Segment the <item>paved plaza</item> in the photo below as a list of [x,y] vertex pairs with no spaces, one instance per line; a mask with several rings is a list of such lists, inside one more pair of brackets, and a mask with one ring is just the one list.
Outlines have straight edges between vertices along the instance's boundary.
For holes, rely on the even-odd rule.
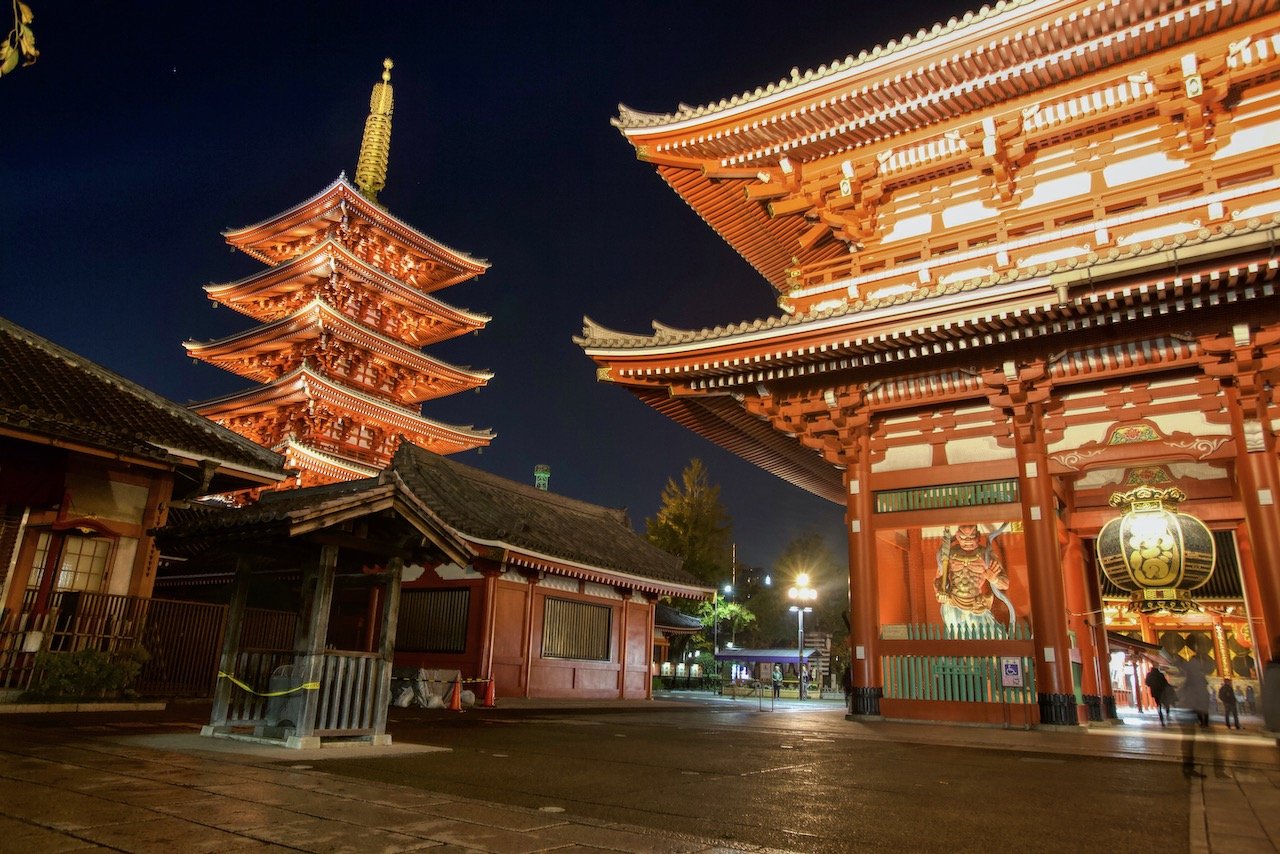
[[[598,703],[508,701],[489,711],[394,710],[390,748],[338,747],[300,751],[203,738],[196,731],[207,706],[178,704],[161,711],[0,715],[0,851],[406,851],[428,848],[506,852],[546,851],[885,850],[953,851],[1074,850],[1096,836],[1113,840],[1111,850],[1151,851],[1152,820],[1167,829],[1161,851],[1275,852],[1280,833],[1280,749],[1255,730],[1196,735],[1196,777],[1182,775],[1183,735],[1136,717],[1123,726],[1037,731],[845,721],[840,702],[758,704],[693,694],[650,701]],[[809,819],[783,823],[797,809]],[[1037,812],[1037,802],[1059,806]]]

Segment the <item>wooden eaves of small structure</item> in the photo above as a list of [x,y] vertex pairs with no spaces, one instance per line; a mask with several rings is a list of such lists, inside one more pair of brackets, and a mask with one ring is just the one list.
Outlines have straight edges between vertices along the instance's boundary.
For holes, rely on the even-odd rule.
[[[679,560],[648,543],[628,528],[624,514],[509,481],[403,443],[388,468],[374,478],[262,495],[258,503],[244,508],[210,507],[189,510],[159,534],[166,554],[185,558],[183,574],[224,573],[234,565],[235,580],[219,683],[208,733],[274,739],[295,747],[315,745],[318,739],[357,739],[384,744],[392,665],[449,669],[478,682],[492,680],[498,696],[648,697],[654,604],[663,595],[704,600],[713,594],[681,568]],[[277,573],[296,568],[303,573],[298,628],[292,650],[240,649],[238,622],[244,616],[255,574]],[[285,691],[294,701],[265,696]]]

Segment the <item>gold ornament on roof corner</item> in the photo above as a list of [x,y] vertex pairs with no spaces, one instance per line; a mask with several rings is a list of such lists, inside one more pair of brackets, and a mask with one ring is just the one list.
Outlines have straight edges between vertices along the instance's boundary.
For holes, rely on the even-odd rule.
[[1200,519],[1175,509],[1188,496],[1176,487],[1164,489],[1142,486],[1123,493],[1113,493],[1109,502],[1111,506],[1124,509],[1124,513],[1103,525],[1096,542],[1096,551],[1103,573],[1118,587],[1130,593],[1130,609],[1144,613],[1158,612],[1183,613],[1199,609],[1189,593],[1204,585],[1212,575],[1216,554],[1213,535]]

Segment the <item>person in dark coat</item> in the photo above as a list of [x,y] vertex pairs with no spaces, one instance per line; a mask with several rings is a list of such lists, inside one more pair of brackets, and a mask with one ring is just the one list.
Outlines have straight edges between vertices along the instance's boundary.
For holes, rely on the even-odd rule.
[[1163,727],[1168,723],[1167,716],[1171,716],[1174,699],[1174,690],[1162,670],[1156,666],[1151,666],[1144,681],[1157,708],[1159,719]]
[[1226,726],[1230,729],[1234,719],[1234,726],[1237,730],[1241,729],[1239,716],[1238,703],[1234,687],[1230,678],[1224,678],[1218,692],[1218,698],[1221,703]]

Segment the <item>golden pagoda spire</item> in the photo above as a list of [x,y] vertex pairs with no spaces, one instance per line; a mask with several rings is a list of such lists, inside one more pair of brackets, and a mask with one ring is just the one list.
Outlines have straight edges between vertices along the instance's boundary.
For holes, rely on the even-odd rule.
[[382,82],[374,85],[370,102],[370,113],[366,121],[358,161],[355,172],[355,182],[358,189],[372,201],[376,201],[378,192],[385,187],[389,153],[393,104],[393,91],[390,82],[390,71],[393,66],[392,59],[386,58],[383,63]]

